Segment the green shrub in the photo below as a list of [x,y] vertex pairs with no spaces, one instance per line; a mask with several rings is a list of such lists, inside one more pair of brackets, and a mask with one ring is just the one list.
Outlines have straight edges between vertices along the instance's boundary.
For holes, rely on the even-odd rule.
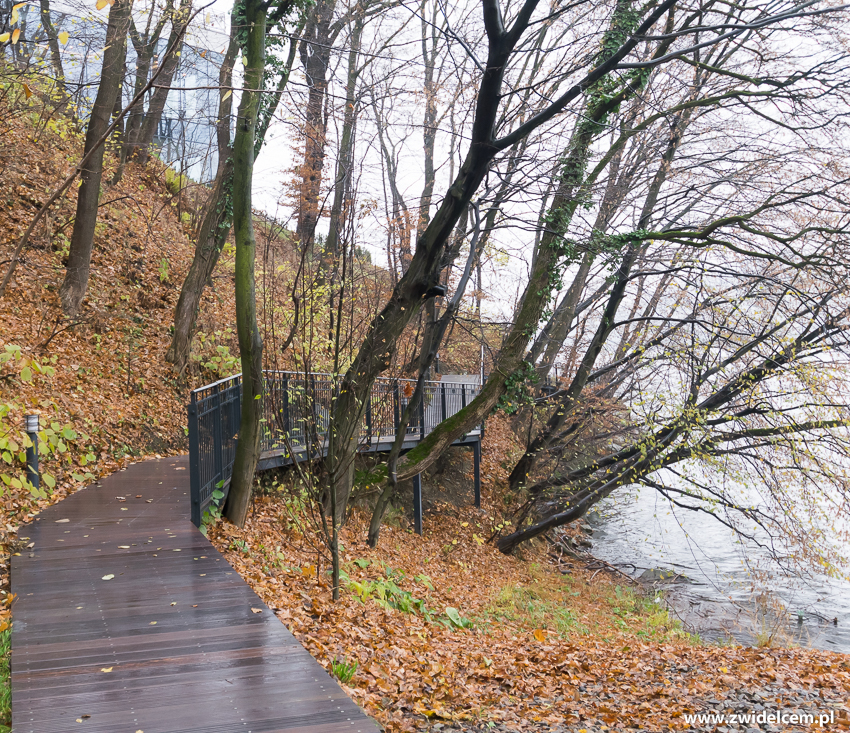
[[240,371],[241,365],[239,356],[231,353],[228,345],[221,342],[233,336],[233,329],[227,328],[222,331],[218,330],[210,334],[199,333],[195,336],[198,342],[197,347],[192,349],[192,359],[197,362],[208,371],[210,375],[218,379],[230,376]]
[[[89,436],[78,433],[70,424],[62,425],[58,422],[42,423],[38,436],[39,467],[42,485],[36,489],[27,479],[27,449],[33,446],[33,441],[24,429],[23,420],[24,407],[14,401],[0,402],[0,495],[7,490],[27,491],[35,498],[46,498],[57,483],[56,470],[61,469],[69,472],[74,480],[81,481],[95,479],[85,468],[97,458],[88,446]],[[55,372],[54,367],[23,355],[21,348],[13,344],[6,344],[0,352],[0,367],[4,377],[13,382],[28,383],[38,379],[49,382]]]

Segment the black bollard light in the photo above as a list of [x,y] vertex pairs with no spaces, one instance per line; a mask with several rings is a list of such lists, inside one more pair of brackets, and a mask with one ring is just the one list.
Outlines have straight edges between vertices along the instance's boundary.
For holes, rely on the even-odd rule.
[[38,451],[39,415],[35,414],[30,414],[25,416],[26,426],[26,430],[31,442],[31,446],[27,448],[26,454],[27,464],[27,476],[28,480],[33,487],[38,489],[40,484],[38,466]]

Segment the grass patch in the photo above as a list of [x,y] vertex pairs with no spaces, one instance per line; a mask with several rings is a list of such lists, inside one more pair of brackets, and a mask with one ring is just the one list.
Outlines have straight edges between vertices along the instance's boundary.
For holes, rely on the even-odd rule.
[[11,627],[9,627],[0,632],[0,733],[6,733],[10,731],[11,721],[11,689],[10,668],[11,646]]
[[501,588],[495,596],[488,612],[493,619],[511,622],[530,629],[549,629],[566,638],[572,632],[587,633],[586,627],[580,623],[577,614],[564,603],[564,593],[543,584],[535,582],[527,586],[517,585],[507,585]]
[[614,632],[659,642],[682,640],[699,645],[699,639],[685,632],[680,621],[671,615],[659,595],[645,593],[639,588],[599,583],[590,584],[580,577],[547,578],[532,566],[532,582],[522,585],[512,584],[503,586],[494,595],[487,609],[486,620],[491,623],[508,622],[529,630],[546,629],[564,638],[576,633],[583,635],[594,634],[607,639]]
[[663,602],[663,598],[660,594],[643,592],[640,588],[616,585],[606,599],[612,609],[615,625],[625,632],[656,641],[667,641],[683,639],[699,644],[699,637],[693,637],[683,630],[681,622],[671,615]]
[[356,673],[358,666],[357,660],[351,663],[350,664],[344,656],[342,659],[335,659],[331,664],[331,670],[333,675],[342,683],[347,683],[351,681]]

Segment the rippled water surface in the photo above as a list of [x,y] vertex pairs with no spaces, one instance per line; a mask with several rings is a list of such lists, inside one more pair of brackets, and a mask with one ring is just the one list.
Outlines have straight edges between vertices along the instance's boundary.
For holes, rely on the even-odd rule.
[[703,514],[673,509],[653,491],[645,490],[630,498],[626,495],[601,503],[592,553],[633,575],[652,568],[672,569],[687,576],[692,583],[676,583],[668,593],[668,600],[687,626],[706,639],[732,638],[741,643],[752,644],[771,636],[780,643],[797,643],[801,645],[850,653],[850,582],[815,575],[808,578],[792,577],[782,572],[757,548],[744,548],[732,531],[714,519]]

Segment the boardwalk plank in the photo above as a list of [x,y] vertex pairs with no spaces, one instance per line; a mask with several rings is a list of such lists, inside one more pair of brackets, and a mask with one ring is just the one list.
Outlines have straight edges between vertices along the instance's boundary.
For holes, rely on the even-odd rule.
[[136,733],[372,733],[378,729],[288,631],[209,542],[190,524],[187,459],[172,458],[140,463],[121,471],[45,510],[21,534],[34,544],[12,561],[12,590],[16,595],[12,641],[13,733]]

